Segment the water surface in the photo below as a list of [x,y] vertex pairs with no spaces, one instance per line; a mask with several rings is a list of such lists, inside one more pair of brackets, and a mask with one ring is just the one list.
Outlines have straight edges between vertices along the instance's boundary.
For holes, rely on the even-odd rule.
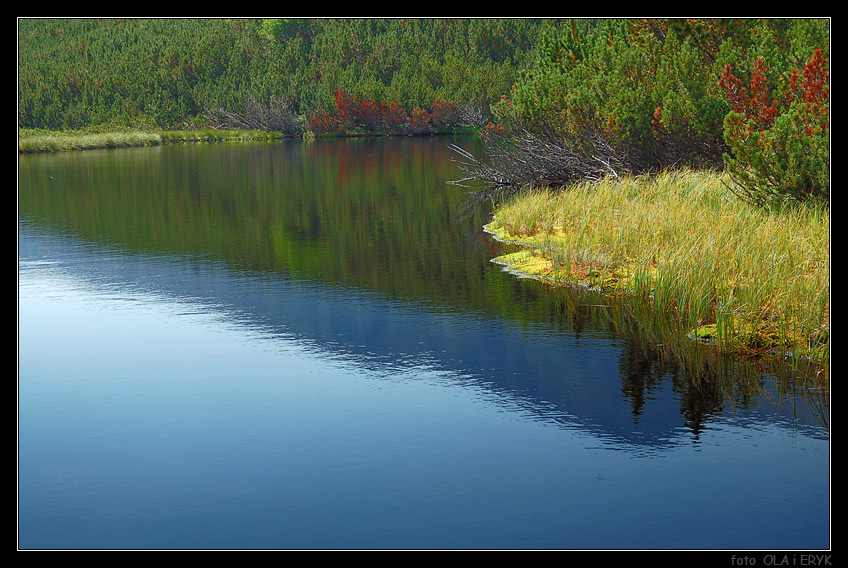
[[488,261],[500,250],[480,229],[489,217],[486,207],[466,209],[464,190],[446,183],[456,178],[445,138],[171,146],[19,157],[19,367],[19,548],[344,548],[821,549],[830,547],[828,394],[760,373],[752,383],[744,363],[732,362],[721,371],[692,373],[691,366],[658,354],[611,317],[609,299],[579,290],[555,289],[505,273]]

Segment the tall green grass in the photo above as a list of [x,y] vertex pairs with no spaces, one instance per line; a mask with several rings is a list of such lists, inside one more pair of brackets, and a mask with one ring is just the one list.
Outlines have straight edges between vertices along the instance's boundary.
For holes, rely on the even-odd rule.
[[669,170],[655,176],[632,177],[582,183],[559,191],[526,191],[501,204],[489,229],[503,239],[525,243],[548,263],[541,270],[535,262],[536,275],[559,282],[583,283],[606,290],[625,291],[650,298],[656,312],[674,324],[679,332],[715,343],[720,349],[748,353],[785,352],[827,361],[829,352],[829,209],[793,204],[765,209],[742,202],[728,190],[718,172]]

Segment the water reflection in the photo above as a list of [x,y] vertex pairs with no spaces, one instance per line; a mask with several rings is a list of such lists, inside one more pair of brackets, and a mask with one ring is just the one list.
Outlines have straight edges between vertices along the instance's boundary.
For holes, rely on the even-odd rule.
[[[488,262],[499,246],[481,233],[488,211],[479,208],[470,218],[458,218],[464,194],[447,183],[452,174],[446,140],[436,138],[388,144],[382,140],[244,145],[211,145],[53,156],[28,156],[21,164],[21,216],[24,221],[116,247],[129,254],[84,261],[87,275],[109,267],[102,279],[149,287],[177,298],[200,298],[222,306],[272,333],[292,333],[377,370],[424,356],[475,377],[497,368],[499,377],[489,388],[525,394],[544,404],[546,414],[567,416],[626,439],[644,435],[648,444],[664,439],[682,420],[696,434],[704,419],[732,406],[748,408],[761,404],[762,373],[736,361],[712,362],[694,369],[663,356],[626,329],[628,320],[614,300],[571,289],[552,290],[502,274]],[[206,260],[236,271],[207,271]],[[812,413],[800,416],[799,424],[818,423]],[[153,263],[141,253],[163,259]],[[779,408],[798,408],[783,401]]]
[[[175,429],[197,438],[230,436],[224,426],[260,441],[273,434],[280,452],[289,447],[312,476],[329,460],[341,459],[345,470],[376,472],[321,435],[337,427],[315,419],[330,407],[349,419],[338,431],[367,429],[359,443],[380,445],[379,464],[456,447],[456,456],[509,439],[510,474],[487,482],[487,492],[519,480],[517,455],[532,462],[569,457],[592,482],[615,478],[608,462],[595,454],[611,450],[630,459],[666,455],[696,479],[731,475],[713,462],[694,462],[681,448],[713,454],[720,446],[737,465],[747,443],[736,438],[741,430],[763,447],[793,436],[818,457],[828,439],[826,392],[791,389],[793,370],[766,375],[740,361],[712,361],[708,355],[683,362],[656,346],[630,318],[633,307],[580,290],[552,289],[505,274],[488,260],[500,251],[481,231],[488,212],[481,208],[468,218],[460,216],[463,191],[446,184],[453,176],[445,139],[191,146],[28,157],[20,159],[19,240],[24,440],[51,411],[40,398],[51,398],[52,371],[80,385],[81,391],[97,400],[91,377],[124,375],[125,360],[134,361],[143,379],[186,404],[178,410],[162,399],[156,402],[169,426],[155,437],[159,444]],[[606,515],[649,514],[624,507],[594,518],[566,538],[550,523],[549,498],[534,494],[538,539],[512,541],[529,545],[592,546],[611,536],[599,527]],[[113,310],[131,323],[164,312],[166,321],[146,334],[139,322],[125,345],[113,345],[106,323],[103,332],[86,330]],[[62,367],[61,345],[52,352],[57,368],[45,372],[39,337],[62,338],[94,361],[77,376]],[[489,433],[463,426],[471,411],[453,405],[467,397],[507,420]],[[36,305],[95,304],[89,315],[55,321]],[[276,464],[276,450],[248,443],[245,476],[258,476],[260,457]],[[195,418],[207,431],[187,425],[192,407],[243,414],[239,419]],[[614,545],[669,546],[669,541],[635,531]],[[309,441],[316,454],[302,459],[303,446],[279,441],[305,429],[316,429]],[[733,544],[730,537],[669,536],[678,545],[684,542]],[[427,542],[451,546],[445,510],[430,512],[446,528]],[[527,434],[527,424],[561,433],[569,442]],[[581,500],[559,480],[538,491],[561,491],[560,499]],[[386,525],[404,518],[391,500],[382,511]],[[288,541],[340,545],[345,539],[313,536]],[[232,390],[234,378],[256,390],[256,401]],[[464,526],[465,543],[493,543],[500,531],[475,539]],[[140,385],[131,387],[134,401],[157,397]],[[438,485],[460,502],[471,489]],[[522,505],[498,511],[528,523]],[[102,410],[69,394],[96,421]],[[200,356],[188,345],[194,340],[201,353],[220,348],[228,357]],[[476,520],[492,493],[470,503]],[[327,365],[335,369],[327,383],[298,381],[322,377]],[[795,478],[800,464],[790,462],[780,479]],[[323,397],[307,398],[303,390],[328,387]],[[483,466],[472,461],[455,462],[465,473]],[[396,533],[392,546],[421,542]],[[80,337],[92,337],[84,347],[76,345],[74,325],[80,325]],[[34,445],[21,453],[49,461]],[[151,361],[140,359],[140,347],[150,344]],[[239,402],[223,411],[224,392]],[[399,434],[416,447],[398,450]],[[276,403],[266,419],[264,395]],[[828,472],[816,470],[814,486],[820,484]],[[544,446],[544,454],[530,454],[535,445]],[[385,395],[404,392],[402,401]],[[78,353],[65,355],[76,365]],[[650,472],[665,479],[671,472]]]

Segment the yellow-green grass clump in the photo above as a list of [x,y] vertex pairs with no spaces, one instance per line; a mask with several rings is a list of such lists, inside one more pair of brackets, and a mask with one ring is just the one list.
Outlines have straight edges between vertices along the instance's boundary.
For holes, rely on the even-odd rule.
[[493,259],[515,272],[561,284],[581,284],[607,291],[620,291],[648,296],[656,308],[692,337],[713,341],[721,348],[749,353],[784,352],[826,360],[829,355],[829,208],[794,204],[763,209],[741,201],[727,187],[718,172],[670,170],[654,176],[615,178],[579,184],[558,190],[528,190],[499,205],[493,220],[486,228],[500,240],[524,245],[524,249]]

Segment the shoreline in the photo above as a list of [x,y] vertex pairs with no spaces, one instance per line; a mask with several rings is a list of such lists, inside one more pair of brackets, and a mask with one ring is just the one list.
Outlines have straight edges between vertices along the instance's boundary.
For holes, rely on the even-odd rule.
[[462,135],[468,133],[463,131],[413,134],[405,133],[382,133],[378,132],[325,134],[317,135],[307,131],[297,135],[289,135],[278,132],[238,129],[224,129],[200,128],[181,130],[137,130],[93,132],[78,130],[64,131],[18,130],[18,154],[44,153],[100,149],[158,146],[166,144],[216,142],[252,142],[294,140],[311,140],[341,138],[432,136]]
[[[624,288],[625,279],[614,273],[591,272],[583,277],[567,277],[565,269],[555,267],[552,261],[544,257],[534,243],[500,238],[503,232],[493,227],[494,222],[483,226],[482,231],[500,243],[522,247],[517,251],[500,255],[490,259],[491,263],[501,266],[504,271],[517,278],[532,279],[553,287],[572,287],[607,294],[615,294],[619,296],[636,296],[637,292]],[[779,348],[780,340],[769,333],[763,332],[755,338],[748,338],[749,342],[753,340],[758,346],[754,349],[736,349],[737,353],[749,357],[772,356],[786,358],[796,357],[810,361],[822,363],[826,357],[817,357],[814,352],[799,354],[793,351],[786,351]],[[684,335],[686,339],[702,344],[721,348],[717,323],[708,323],[689,329]]]
[[[781,356],[814,361],[824,368],[829,368],[829,210],[824,220],[813,211],[764,212],[736,202],[727,195],[718,174],[699,172],[666,173],[650,177],[588,183],[554,191],[527,191],[496,205],[493,219],[482,228],[496,241],[518,248],[489,260],[517,277],[535,279],[552,286],[575,286],[603,293],[643,298],[659,316],[670,320],[666,327],[679,336],[747,357]],[[806,249],[797,246],[803,239]]]
[[281,134],[268,132],[233,129],[195,129],[168,131],[120,130],[102,132],[26,130],[18,130],[18,154],[61,152],[68,151],[156,146],[173,143],[223,142],[279,140],[284,138]]
[[[829,209],[826,213],[825,237],[817,227],[805,237],[810,221],[803,216],[784,227],[780,212],[773,214],[745,206],[723,186],[715,172],[668,172],[650,176],[577,184],[575,188],[544,191],[525,191],[496,206],[495,218],[482,229],[497,241],[518,246],[518,250],[490,259],[518,277],[533,278],[554,286],[577,286],[606,293],[641,296],[653,304],[653,309],[682,325],[688,338],[747,356],[790,353],[792,357],[809,358],[829,366],[829,244],[822,247],[818,241],[829,241]],[[96,149],[140,147],[177,143],[265,141],[300,138],[259,131],[198,129],[178,131],[85,132],[79,131],[19,131],[19,153],[44,153]],[[797,240],[815,241],[812,247],[796,249],[794,240],[776,246],[772,239],[783,234],[802,233]],[[726,230],[726,225],[736,227],[745,244]],[[784,268],[771,275],[769,264],[778,261]],[[685,233],[695,233],[698,242],[687,242]],[[558,202],[558,196],[568,193],[570,203]],[[774,244],[777,252],[764,255]],[[659,233],[668,237],[658,240],[653,237]],[[780,255],[791,257],[788,265]],[[793,281],[786,287],[780,280]]]

